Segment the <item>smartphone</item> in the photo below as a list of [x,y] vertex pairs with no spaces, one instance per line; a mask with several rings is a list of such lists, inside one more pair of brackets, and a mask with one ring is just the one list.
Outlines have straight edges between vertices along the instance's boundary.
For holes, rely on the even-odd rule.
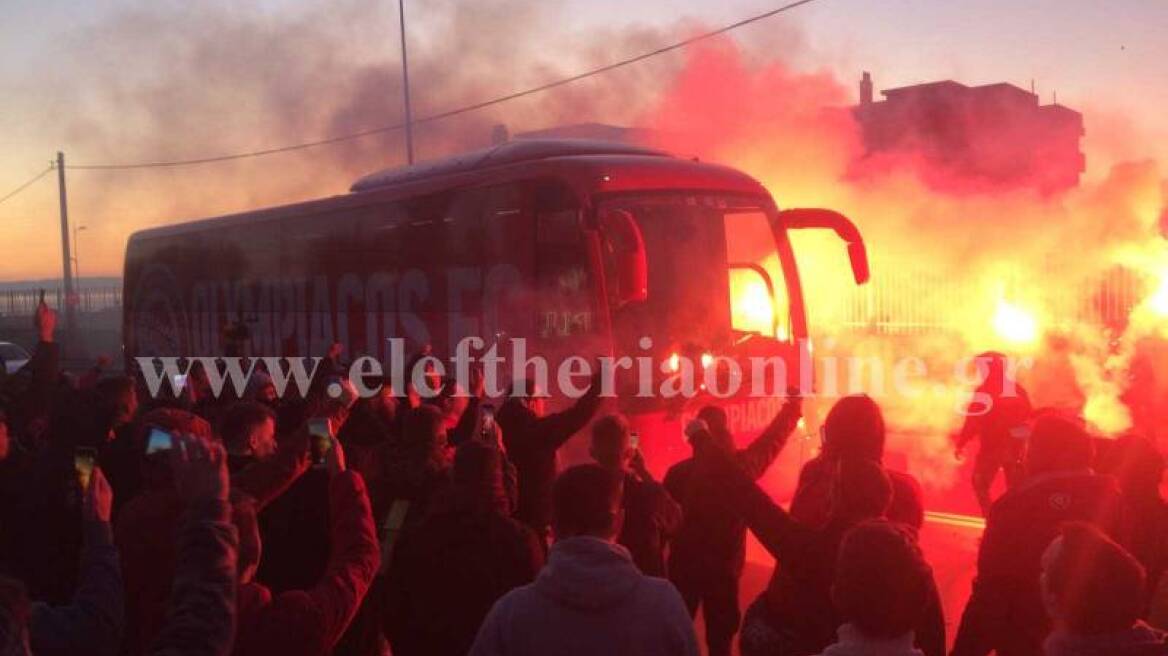
[[44,305],[45,303],[46,291],[43,287],[39,291],[39,305]]
[[483,441],[493,444],[495,441],[495,410],[493,405],[489,404],[483,404],[480,408],[480,430]]
[[146,440],[146,455],[152,455],[158,453],[163,453],[171,451],[174,447],[174,440],[171,433],[163,429],[156,427],[151,427]]
[[308,421],[307,427],[311,440],[311,456],[313,464],[320,465],[324,464],[325,456],[332,447],[332,442],[333,438],[330,419],[326,418],[313,418]]
[[640,443],[639,433],[635,431],[631,431],[629,438],[629,445],[631,449],[635,450],[639,450],[639,441]]
[[74,464],[79,483],[83,489],[87,489],[92,478],[92,474],[97,462],[97,450],[91,447],[76,447],[74,455]]

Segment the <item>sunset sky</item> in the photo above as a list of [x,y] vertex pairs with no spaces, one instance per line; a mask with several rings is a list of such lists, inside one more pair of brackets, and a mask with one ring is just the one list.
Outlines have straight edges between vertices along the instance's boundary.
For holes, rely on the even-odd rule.
[[[5,0],[0,37],[0,197],[44,168],[59,149],[75,163],[194,157],[282,145],[395,122],[401,117],[393,72],[398,55],[396,3],[389,0],[263,0],[244,9],[224,0],[195,3],[129,1]],[[827,70],[851,89],[862,70],[872,71],[878,89],[949,78],[972,84],[1006,81],[1028,88],[1033,80],[1044,103],[1057,92],[1059,102],[1085,112],[1090,176],[1118,160],[1168,157],[1168,0],[822,0],[735,32],[733,36],[757,60],[782,59],[798,70]],[[418,63],[412,88],[423,113],[507,93],[639,52],[780,5],[783,0],[555,0],[410,0],[407,4],[411,51]],[[137,227],[345,191],[345,182],[365,168],[398,163],[397,154],[359,152],[346,167],[304,155],[210,169],[123,173],[70,172],[71,217],[81,225],[80,264],[82,275],[119,275],[126,238]],[[21,195],[0,205],[0,236],[8,246],[0,267],[0,281],[59,276],[60,259],[55,177],[47,176]],[[637,93],[657,71],[667,75],[683,56],[675,53],[619,78],[620,84],[548,92],[566,95],[495,110],[481,121],[507,121],[521,127],[545,127],[564,117],[620,123],[636,115]],[[462,123],[421,144],[438,152],[459,141],[454,129],[478,134],[479,123]],[[579,114],[564,108],[597,88],[606,98]],[[285,109],[277,121],[270,118],[273,105]],[[347,71],[364,71],[346,81]]]

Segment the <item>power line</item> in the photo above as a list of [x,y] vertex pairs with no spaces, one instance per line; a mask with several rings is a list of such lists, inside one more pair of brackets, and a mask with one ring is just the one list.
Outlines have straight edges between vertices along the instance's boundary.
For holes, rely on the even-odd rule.
[[[751,24],[817,1],[813,0],[798,0],[782,6],[695,36],[565,78],[481,102],[421,117],[412,121],[412,125],[421,125],[460,115],[570,84],[618,69],[710,39]],[[176,167],[222,162],[278,154],[340,143],[378,134],[404,129],[406,122],[389,125],[318,140],[259,150],[190,159],[129,163],[68,165],[67,169],[84,170],[121,170]]]
[[0,199],[0,204],[14,197],[23,191],[46,175],[55,168],[51,165],[10,192],[1,198]]

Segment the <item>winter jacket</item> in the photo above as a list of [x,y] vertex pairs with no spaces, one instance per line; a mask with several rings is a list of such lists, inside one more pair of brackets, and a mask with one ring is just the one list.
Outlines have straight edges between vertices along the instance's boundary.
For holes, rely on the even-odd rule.
[[1049,626],[1041,596],[1039,580],[1042,554],[1058,533],[1060,525],[1069,521],[1092,522],[1114,536],[1120,521],[1120,492],[1114,478],[1083,472],[1056,472],[1035,476],[1009,491],[995,502],[988,517],[978,557],[978,567],[971,597],[964,612],[953,649],[954,656],[985,656],[994,649],[1002,656],[1030,656],[1040,654]]
[[557,474],[557,451],[576,433],[586,426],[600,405],[600,385],[594,381],[589,390],[568,409],[556,414],[540,417],[520,402],[512,399],[503,404],[495,418],[503,433],[503,439],[507,455],[516,467],[518,479],[518,507],[515,517],[542,534],[551,522],[551,487]]
[[346,471],[333,476],[329,488],[332,548],[325,574],[315,586],[308,590],[296,590],[274,595],[261,584],[253,583],[241,587],[239,602],[239,632],[232,653],[238,656],[275,654],[288,655],[319,655],[328,654],[349,623],[367,591],[380,563],[378,543],[363,479],[356,472]]
[[231,510],[229,504],[221,500],[205,499],[190,504],[185,513],[177,538],[178,565],[174,575],[166,618],[147,652],[147,656],[225,656],[230,653],[236,625],[236,551],[238,547],[238,535],[229,518]]
[[838,629],[838,641],[825,649],[819,656],[924,656],[923,652],[914,647],[914,637],[911,632],[905,635],[892,639],[875,639],[865,636],[855,627],[849,624],[845,624]]
[[[668,567],[671,580],[678,576],[731,577],[736,579],[741,575],[745,562],[746,524],[738,514],[727,511],[721,492],[728,484],[720,478],[718,471],[699,458],[689,458],[669,468],[663,486],[682,508],[683,520],[671,545]],[[736,452],[734,460],[751,480],[757,480],[775,460],[795,427],[795,421],[787,421],[780,414],[749,446]]]
[[1075,635],[1059,631],[1051,634],[1044,643],[1045,656],[1168,656],[1168,636],[1165,632],[1151,627],[1141,622],[1126,631],[1110,634],[1091,636]]
[[597,538],[577,537],[558,541],[551,549],[548,563],[535,582],[511,591],[496,603],[487,616],[470,651],[471,656],[518,656],[554,654],[562,656],[602,654],[606,656],[685,654],[695,656],[699,653],[691,619],[679,594],[668,581],[642,575],[633,563],[627,549]]
[[[776,568],[765,596],[770,621],[788,641],[789,653],[810,654],[825,649],[835,638],[842,622],[831,599],[831,590],[835,577],[836,558],[844,536],[856,522],[832,518],[821,528],[808,526],[796,521],[743,473],[734,471],[733,463],[727,460],[723,462],[712,461],[711,465],[723,468],[718,473],[726,483],[718,497],[725,508],[737,510],[761,543],[776,560]],[[945,625],[938,592],[933,582],[930,603],[918,622],[917,643],[928,656],[943,656],[945,652]]]
[[643,574],[664,578],[666,574],[666,544],[679,529],[682,519],[681,507],[669,494],[661,484],[651,480],[643,480],[630,472],[625,478],[623,493],[624,522],[617,542],[628,549],[635,563]]
[[35,604],[32,609],[29,631],[31,650],[39,656],[55,654],[113,654],[119,648],[124,622],[124,593],[117,551],[114,546],[110,525],[106,522],[87,520],[84,527],[84,545],[82,550],[79,583],[71,604],[54,608],[44,604]]
[[976,396],[988,400],[988,411],[985,405],[986,401],[980,401],[976,398],[971,401],[964,414],[965,420],[957,438],[957,447],[961,448],[976,437],[980,439],[979,459],[987,458],[998,461],[1016,460],[1020,457],[1028,434],[1025,425],[1031,414],[1031,406],[1027,392],[1020,386],[1015,385],[1014,394],[1007,396],[992,385],[984,385],[975,392]]
[[[820,455],[806,463],[801,470],[795,494],[790,504],[790,513],[799,522],[809,526],[823,526],[828,518],[828,508],[834,471],[835,460]],[[923,525],[924,519],[923,494],[919,482],[911,475],[885,469],[892,485],[893,497],[886,517],[890,520],[919,530]]]
[[395,656],[427,655],[463,655],[467,653],[484,618],[494,603],[512,589],[532,582],[543,565],[544,552],[534,533],[526,526],[495,511],[471,507],[464,502],[441,502],[421,521],[402,535],[396,547],[386,582],[387,592],[384,613],[384,628]]

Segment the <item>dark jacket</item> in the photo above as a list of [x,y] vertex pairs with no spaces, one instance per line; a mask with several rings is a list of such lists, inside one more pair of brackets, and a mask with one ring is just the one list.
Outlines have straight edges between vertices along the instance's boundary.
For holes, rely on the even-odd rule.
[[660,483],[644,480],[630,472],[625,478],[623,497],[624,520],[618,542],[629,550],[634,562],[644,575],[666,578],[666,547],[669,540],[677,533],[682,521],[682,509]]
[[224,501],[207,499],[192,503],[187,509],[177,537],[178,566],[175,570],[166,618],[147,651],[147,656],[225,656],[230,653],[236,624],[236,550],[238,546],[238,535],[230,520],[230,506]]
[[368,498],[363,480],[358,473],[347,471],[332,477],[329,489],[332,549],[324,575],[311,589],[290,591],[275,595],[257,582],[241,586],[239,602],[239,632],[232,653],[238,656],[263,655],[328,654],[349,623],[366,593],[380,564],[380,555]]
[[980,438],[979,459],[991,459],[997,461],[1017,460],[1022,453],[1027,434],[1025,425],[1031,413],[1031,406],[1027,392],[1020,386],[1015,385],[1014,394],[1003,395],[1002,390],[990,385],[983,385],[976,390],[976,394],[988,400],[989,408],[985,409],[985,402],[980,402],[975,398],[964,411],[965,420],[957,438],[957,447],[961,448],[974,439]]
[[514,588],[532,582],[543,564],[543,548],[530,528],[497,512],[454,499],[439,502],[422,521],[403,534],[396,548],[388,576],[384,628],[395,656],[426,655],[462,655],[469,651],[481,623],[495,601]]
[[519,401],[512,399],[504,403],[497,415],[497,422],[502,431],[507,455],[516,467],[518,478],[518,507],[515,517],[539,532],[545,531],[551,520],[551,487],[557,474],[557,451],[568,440],[587,425],[600,405],[600,385],[594,382],[587,392],[569,408],[559,413],[539,417]]
[[[831,518],[823,527],[812,527],[795,520],[747,477],[734,470],[733,462],[713,463],[722,467],[721,477],[727,484],[718,497],[726,510],[740,515],[761,543],[776,560],[776,568],[765,596],[771,622],[784,637],[790,654],[816,654],[835,642],[838,628],[843,624],[831,599],[837,555],[844,536],[856,521]],[[927,656],[943,656],[945,652],[945,625],[938,591],[933,583],[930,607],[922,615],[916,628],[916,644]]]
[[[833,481],[834,460],[820,455],[805,464],[801,470],[795,494],[790,505],[790,513],[798,521],[809,526],[823,526],[828,520],[830,493]],[[892,485],[893,497],[886,516],[892,521],[909,526],[919,531],[924,521],[923,493],[919,483],[912,475],[885,469]]]
[[999,656],[1035,656],[1042,653],[1042,643],[1050,629],[1040,592],[1041,556],[1065,521],[1085,521],[1093,523],[1115,536],[1120,518],[1120,494],[1114,478],[1083,472],[1059,472],[1035,476],[1009,491],[994,503],[989,514],[978,557],[978,567],[971,597],[963,614],[953,651],[954,656],[985,656],[996,649]]
[[108,522],[86,521],[78,587],[70,605],[54,607],[43,604],[35,604],[32,610],[29,631],[31,650],[39,656],[55,654],[113,654],[119,648],[124,622],[124,593],[117,551],[113,544],[112,532]]
[[[746,523],[740,515],[728,511],[720,492],[728,485],[721,476],[719,467],[708,465],[717,458],[692,457],[673,466],[668,472],[664,481],[665,489],[682,507],[683,519],[671,546],[668,565],[670,578],[700,576],[739,577],[745,564]],[[795,427],[795,422],[780,421],[784,416],[780,414],[749,446],[736,452],[733,457],[737,465],[752,481],[759,479],[779,454]]]

